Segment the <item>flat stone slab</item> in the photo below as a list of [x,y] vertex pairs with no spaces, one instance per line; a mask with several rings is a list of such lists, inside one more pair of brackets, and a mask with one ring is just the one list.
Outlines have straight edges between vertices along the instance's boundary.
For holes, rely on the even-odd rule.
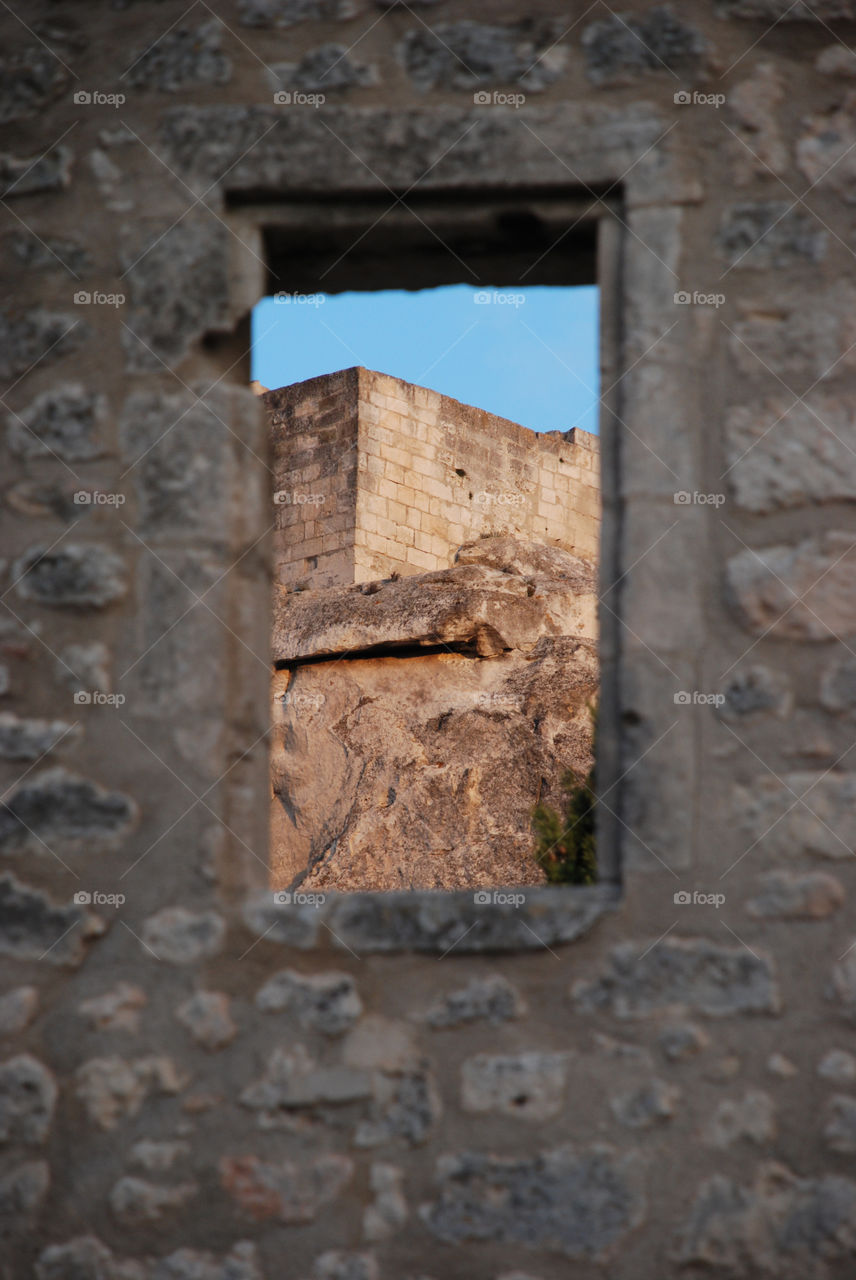
[[273,661],[279,663],[404,648],[446,646],[459,650],[465,648],[484,658],[512,650],[530,651],[542,636],[569,636],[596,640],[596,577],[594,567],[588,562],[556,548],[543,548],[549,558],[504,559],[499,553],[506,539],[483,539],[488,546],[483,552],[469,546],[461,549],[458,557],[467,560],[450,568],[391,580],[299,592],[279,588],[274,600]]

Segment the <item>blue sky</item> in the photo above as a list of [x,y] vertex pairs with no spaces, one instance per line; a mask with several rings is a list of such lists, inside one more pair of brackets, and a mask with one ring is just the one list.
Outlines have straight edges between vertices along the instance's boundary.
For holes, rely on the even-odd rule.
[[282,302],[266,297],[253,310],[252,377],[270,389],[358,364],[427,387],[536,430],[565,430],[575,426],[597,432],[598,358],[598,291],[596,286],[474,289],[466,284],[418,291],[353,292],[333,295],[305,295]]

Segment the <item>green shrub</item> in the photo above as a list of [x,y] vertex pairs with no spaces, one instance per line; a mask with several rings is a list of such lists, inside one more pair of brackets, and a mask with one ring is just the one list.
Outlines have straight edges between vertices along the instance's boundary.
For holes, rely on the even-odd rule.
[[[597,879],[595,828],[595,772],[594,765],[585,778],[581,778],[571,769],[567,769],[560,782],[566,797],[563,814],[540,802],[535,806],[532,816],[532,825],[536,836],[535,859],[550,883],[593,884]],[[596,712],[590,707],[592,715],[596,736]]]

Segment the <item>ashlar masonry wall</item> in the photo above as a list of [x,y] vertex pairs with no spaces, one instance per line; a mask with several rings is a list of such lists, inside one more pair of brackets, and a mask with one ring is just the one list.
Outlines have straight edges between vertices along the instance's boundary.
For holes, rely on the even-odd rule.
[[284,585],[330,585],[371,580],[396,571],[409,574],[448,567],[459,545],[485,534],[510,533],[544,542],[592,559],[597,555],[600,501],[598,439],[585,431],[539,433],[436,392],[381,373],[355,367],[264,394],[272,425],[277,523],[275,552],[279,579]]
[[[454,0],[381,7],[367,0],[164,0],[120,6],[0,5],[3,257],[0,628],[0,959],[0,1277],[13,1280],[507,1280],[516,1272],[540,1280],[852,1280],[856,1266],[856,763],[856,547],[853,0],[644,0],[620,6]],[[593,885],[513,905],[456,893],[332,895],[325,904],[275,904],[268,888],[270,524],[267,424],[240,360],[247,312],[271,288],[263,232],[280,218],[299,222],[298,246],[358,209],[365,229],[403,194],[421,238],[435,200],[454,207],[463,240],[470,206],[537,227],[544,196],[559,185],[621,199],[615,217],[597,200],[604,326],[620,336],[602,420],[604,494],[602,608],[602,670],[615,669],[616,702],[597,732],[620,751],[619,782],[602,800],[615,813],[622,886],[612,909],[597,914]],[[320,107],[293,101],[346,48]],[[359,276],[367,289],[390,285],[383,254]],[[274,102],[271,71],[292,102]]]

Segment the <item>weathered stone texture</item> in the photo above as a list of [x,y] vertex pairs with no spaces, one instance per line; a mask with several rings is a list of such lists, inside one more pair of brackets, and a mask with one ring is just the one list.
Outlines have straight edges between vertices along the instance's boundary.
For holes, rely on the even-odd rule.
[[120,421],[120,443],[128,474],[125,484],[134,489],[139,507],[136,528],[143,539],[198,538],[215,545],[228,541],[240,502],[234,452],[240,424],[237,419],[241,403],[240,393],[219,386],[206,394],[206,386],[166,395],[153,392],[132,393],[124,405]]
[[817,1068],[818,1075],[825,1079],[830,1079],[840,1083],[852,1083],[856,1078],[856,1057],[844,1050],[838,1049],[833,1049],[824,1055]]
[[118,1180],[110,1192],[109,1201],[110,1208],[118,1223],[124,1227],[131,1228],[150,1223],[157,1223],[195,1198],[199,1192],[198,1184],[186,1183],[169,1186],[155,1184],[137,1177],[125,1176]]
[[856,500],[856,456],[850,442],[854,436],[854,414],[845,396],[810,394],[799,404],[785,392],[761,402],[738,406],[729,413],[726,424],[730,484],[738,506],[758,514],[815,503]]
[[25,599],[56,608],[102,608],[124,597],[127,590],[124,563],[116,554],[100,546],[68,543],[54,548],[47,546],[33,546],[12,566],[17,592]]
[[567,1146],[523,1160],[470,1153],[440,1157],[436,1171],[441,1191],[437,1200],[419,1211],[428,1229],[446,1243],[457,1244],[469,1240],[489,1240],[549,1249],[572,1258],[605,1258],[642,1219],[646,1208],[632,1155],[618,1156],[610,1147],[599,1146],[579,1152]]
[[232,62],[221,50],[223,24],[215,19],[202,23],[194,29],[182,26],[167,32],[155,43],[137,52],[128,75],[128,83],[138,88],[149,88],[172,92],[200,85],[227,83],[231,77]]
[[141,1011],[148,1003],[148,998],[143,988],[124,982],[120,982],[112,989],[78,1004],[78,1013],[87,1020],[94,1029],[106,1031],[119,1031],[136,1034],[140,1027]]
[[853,635],[856,631],[856,554],[856,535],[841,531],[831,531],[793,545],[776,545],[744,550],[731,557],[726,566],[727,587],[741,622],[753,635],[769,634],[777,638],[818,641]]
[[856,95],[852,91],[834,111],[820,113],[807,121],[796,146],[797,164],[808,182],[814,186],[820,186],[838,196],[848,204],[856,203],[856,170],[851,152],[856,139],[852,115]]
[[506,26],[485,24],[467,21],[415,26],[404,38],[400,47],[400,56],[407,74],[417,88],[423,91],[439,88],[477,89],[484,85],[516,86],[533,93],[545,88],[557,78],[564,64],[565,52],[558,43],[563,27],[554,21],[540,21],[530,18],[524,23]]
[[775,65],[770,62],[761,62],[753,70],[751,75],[734,86],[727,95],[728,108],[734,117],[739,145],[734,148],[735,163],[738,181],[745,183],[756,177],[783,173],[788,163],[788,150],[782,134],[779,108],[785,100],[785,84]]
[[461,1103],[464,1110],[476,1112],[493,1112],[538,1121],[558,1113],[562,1106],[566,1076],[566,1055],[534,1052],[503,1056],[483,1054],[468,1059],[462,1064],[461,1073],[462,1084]]
[[215,911],[194,912],[182,907],[167,907],[145,921],[141,936],[144,950],[158,959],[167,961],[173,964],[189,964],[216,954],[221,948],[225,934],[225,920]]
[[676,1062],[689,1060],[702,1051],[709,1043],[709,1038],[703,1029],[693,1023],[676,1023],[664,1027],[658,1038],[659,1045],[667,1060]]
[[43,1205],[50,1187],[50,1167],[46,1161],[26,1161],[0,1177],[0,1239],[15,1232],[24,1233],[32,1229],[34,1218]]
[[[792,772],[779,777],[770,775],[758,776],[749,787],[736,787],[734,811],[747,847],[761,841],[766,855],[773,858],[793,858],[805,854],[837,860],[848,860],[856,847],[856,814],[853,807],[856,794],[856,775],[847,772],[835,773]],[[777,882],[780,893],[785,890],[785,882]]]
[[374,1194],[374,1201],[366,1209],[363,1216],[363,1235],[369,1241],[383,1240],[393,1235],[407,1220],[409,1212],[403,1189],[404,1176],[401,1169],[392,1165],[379,1162],[372,1164],[370,1174],[370,1188]]
[[63,270],[77,278],[92,269],[91,257],[85,246],[78,240],[67,237],[36,236],[23,230],[17,230],[4,237],[4,244],[8,245],[15,258],[28,268],[40,271],[49,270]]
[[21,882],[10,872],[0,876],[0,954],[24,960],[44,960],[51,964],[77,965],[82,961],[88,943],[104,931],[103,921],[81,905],[55,903],[38,890]]
[[634,1129],[646,1129],[670,1120],[674,1114],[676,1104],[680,1097],[680,1089],[659,1079],[653,1079],[646,1084],[625,1094],[617,1096],[611,1100],[611,1108],[616,1119],[626,1127]]
[[820,689],[820,700],[825,709],[834,713],[852,712],[856,707],[856,660],[848,655],[837,658],[822,671]]
[[706,1265],[728,1274],[749,1277],[771,1271],[783,1280],[817,1280],[830,1275],[826,1265],[852,1258],[856,1252],[856,1182],[833,1174],[815,1178],[800,1178],[782,1165],[770,1163],[759,1166],[753,1185],[745,1186],[728,1177],[718,1174],[702,1183],[682,1234],[676,1256],[679,1263]]
[[805,410],[794,404],[797,394],[805,397],[808,404],[819,411],[820,402],[815,394],[807,394],[815,382],[827,382],[851,371],[856,363],[856,352],[852,346],[856,333],[853,313],[854,293],[852,283],[846,278],[836,282],[815,298],[807,298],[797,290],[782,287],[772,300],[765,291],[746,299],[737,299],[738,315],[728,336],[728,347],[738,369],[756,384],[770,388],[770,374],[794,390],[794,395],[786,400],[784,386],[776,385],[777,398],[785,400],[778,412],[796,408],[794,422],[802,422]]
[[51,1127],[58,1090],[54,1076],[45,1065],[30,1055],[20,1055],[0,1063],[0,1143],[20,1143],[26,1145],[38,1145],[44,1143]]
[[824,1139],[830,1150],[844,1154],[856,1154],[856,1099],[845,1095],[836,1095],[829,1102],[829,1118],[823,1132]]
[[[531,809],[538,793],[555,804],[565,769],[586,776],[597,673],[590,640],[594,627],[594,585],[589,564],[558,549],[499,537],[463,547],[454,568],[378,584],[283,594],[276,604],[273,657],[297,668],[275,675],[274,827],[276,883],[306,890],[419,888],[537,884],[544,879],[532,856]],[[512,779],[502,766],[511,744],[518,765]],[[348,663],[305,662],[316,656],[347,656]],[[428,651],[423,659],[395,656],[421,647]],[[471,748],[475,733],[480,741],[477,757]]]
[[323,94],[374,83],[378,77],[374,69],[351,57],[347,46],[336,43],[327,43],[309,51],[298,63],[278,63],[271,68],[272,78],[278,90],[287,91],[296,89]]
[[4,124],[37,114],[69,87],[71,78],[67,67],[41,42],[11,51],[0,62],[0,81],[3,87],[0,97],[0,123]]
[[425,1021],[433,1028],[455,1027],[481,1021],[497,1024],[523,1016],[527,1009],[517,989],[501,975],[497,974],[480,979],[474,979],[467,986],[449,992],[430,1008],[424,1016]]
[[180,1248],[161,1258],[125,1259],[118,1257],[94,1235],[76,1237],[61,1244],[50,1245],[42,1251],[36,1264],[36,1280],[115,1280],[168,1280],[265,1280],[256,1245],[248,1240],[237,1243],[225,1254],[217,1255],[207,1250]]
[[25,1029],[34,1018],[38,1009],[39,999],[37,987],[23,986],[11,990],[0,997],[0,1035],[5,1036],[13,1035]]
[[816,872],[802,874],[785,871],[772,871],[760,878],[759,892],[745,905],[749,915],[761,918],[818,920],[829,916],[839,909],[844,902],[845,892],[840,881],[826,873]]
[[103,850],[118,847],[134,825],[138,812],[135,802],[121,792],[110,792],[91,781],[73,774],[60,766],[32,774],[15,789],[0,807],[0,848],[16,852],[24,851],[43,852],[52,847],[79,852],[83,846]]
[[13,378],[25,374],[37,365],[60,358],[77,350],[89,335],[89,327],[76,316],[39,309],[18,312],[14,315],[0,312],[0,378]]
[[287,1011],[294,1014],[303,1029],[314,1029],[328,1035],[339,1035],[350,1029],[362,1013],[362,1004],[353,979],[348,974],[335,972],[304,976],[294,971],[287,970],[273,976],[258,992],[255,1001],[258,1008],[266,1012]]
[[123,270],[129,293],[128,316],[121,333],[130,372],[159,370],[179,363],[188,352],[191,343],[202,338],[207,331],[225,327],[228,290],[226,269],[228,232],[217,219],[191,215],[172,225],[129,233],[123,257]]
[[[1,114],[14,128],[0,155],[8,277],[0,333],[3,534],[0,643],[1,874],[0,1273],[11,1280],[553,1280],[571,1270],[625,1279],[844,1280],[856,1267],[855,950],[846,918],[854,890],[855,553],[853,208],[856,200],[854,0],[718,0],[711,6],[475,5],[472,0],[240,0],[221,14],[141,0],[3,8]],[[352,368],[274,396],[270,437],[246,388],[249,309],[264,290],[312,288],[313,263],[346,255],[318,287],[401,287],[389,265],[403,254],[424,284],[466,279],[469,258],[485,289],[553,273],[589,278],[595,239],[601,307],[605,540],[599,605],[603,760],[617,762],[601,884],[579,890],[526,883],[522,900],[407,887],[429,859],[460,877],[496,854],[513,811],[520,864],[531,855],[530,809],[538,794],[557,805],[555,765],[587,767],[595,630],[569,635],[551,565],[508,568],[505,537],[586,559],[598,553],[600,447],[583,432],[539,435],[391,376]],[[280,680],[276,730],[265,699],[271,523],[282,586],[358,587],[362,645],[394,597],[435,652],[343,657],[342,637]],[[301,804],[315,805],[323,873],[357,832],[384,888],[359,894],[295,883],[277,899],[267,882],[267,751],[275,738]],[[460,554],[445,587],[486,607],[467,635],[444,630],[416,580],[448,571],[459,547],[492,536],[492,559]],[[363,812],[335,762],[358,741],[371,757]],[[423,358],[433,385],[466,350],[468,319]],[[677,888],[713,889],[734,860],[722,911],[673,903]],[[122,290],[125,306],[75,305],[76,291]],[[725,694],[723,706],[677,707],[676,689]],[[326,95],[324,107],[272,102],[276,87]],[[126,707],[75,704],[73,694],[117,691]],[[126,93],[124,106],[73,101],[76,90]],[[76,490],[122,494],[124,507],[73,502]],[[674,305],[682,288],[717,291],[715,305]],[[123,909],[73,899],[126,887]],[[339,704],[324,681],[335,669],[349,685]]]
[[149,1094],[174,1095],[188,1082],[179,1074],[174,1063],[169,1058],[153,1056],[144,1057],[129,1061],[117,1056],[91,1058],[81,1065],[75,1074],[76,1092],[92,1124],[105,1131],[111,1131],[128,1118],[137,1115]]
[[79,383],[70,383],[39,395],[24,409],[7,417],[7,439],[12,452],[24,458],[57,458],[67,462],[85,462],[101,456],[105,450],[100,435],[100,427],[106,415],[106,400],[104,396],[87,389]]
[[761,1146],[769,1142],[775,1137],[776,1132],[774,1103],[768,1094],[758,1090],[749,1090],[742,1098],[725,1100],[719,1103],[703,1131],[702,1138],[706,1144],[725,1149],[741,1139]]
[[370,1074],[364,1071],[334,1066],[319,1068],[302,1045],[297,1044],[292,1053],[283,1048],[275,1049],[269,1058],[265,1075],[242,1091],[240,1098],[242,1105],[259,1113],[261,1127],[271,1127],[276,1121],[278,1112],[324,1103],[343,1104],[371,1097],[372,1083]]
[[366,10],[365,0],[239,0],[239,11],[241,23],[246,26],[261,28],[287,28],[304,21],[345,20],[353,17]]
[[731,207],[723,217],[717,237],[717,245],[721,255],[732,268],[783,268],[802,261],[819,262],[825,257],[829,236],[815,219],[784,201],[744,202]]
[[73,154],[70,148],[60,145],[40,155],[32,156],[18,156],[7,153],[0,154],[0,193],[4,199],[18,198],[46,192],[60,191],[69,186],[71,181],[71,165]]
[[374,1099],[367,1119],[360,1122],[354,1136],[355,1146],[365,1148],[383,1146],[396,1139],[401,1139],[411,1146],[419,1146],[427,1141],[442,1112],[441,1100],[433,1078],[427,1070],[418,1069],[394,1075],[376,1074],[374,1080]]
[[791,23],[795,22],[822,23],[851,20],[856,16],[856,5],[850,0],[796,0],[795,4],[787,0],[718,0],[717,7],[722,15],[757,22]]
[[353,1162],[346,1157],[338,1155],[322,1156],[310,1164],[299,1167],[293,1162],[269,1163],[251,1155],[240,1157],[224,1157],[219,1164],[223,1188],[247,1216],[258,1221],[272,1217],[289,1224],[312,1222],[321,1208],[336,1198],[353,1176]]
[[176,1012],[177,1018],[188,1031],[195,1042],[208,1050],[218,1050],[230,1044],[237,1034],[237,1028],[230,1014],[230,1000],[224,993],[216,992],[198,991],[191,998],[180,1005]]
[[682,22],[668,6],[651,9],[643,18],[631,13],[612,14],[587,25],[581,34],[588,78],[597,86],[609,86],[630,83],[642,73],[653,71],[690,74],[699,72],[707,49],[707,41],[699,30]]
[[44,757],[63,741],[69,746],[79,735],[79,729],[67,722],[24,719],[10,712],[0,713],[0,758],[12,760],[35,761]]
[[688,1008],[714,1017],[738,1013],[777,1013],[779,1006],[778,988],[770,958],[735,946],[725,946],[707,939],[669,937],[659,942],[624,943],[612,950],[609,969],[603,976],[591,980],[582,978],[574,983],[572,995],[583,1010],[608,1009],[618,1018],[639,1017],[660,1010]]
[[721,691],[726,701],[717,711],[722,719],[737,724],[750,719],[757,719],[770,714],[781,719],[789,717],[793,709],[794,699],[790,680],[786,673],[757,663],[736,670]]

